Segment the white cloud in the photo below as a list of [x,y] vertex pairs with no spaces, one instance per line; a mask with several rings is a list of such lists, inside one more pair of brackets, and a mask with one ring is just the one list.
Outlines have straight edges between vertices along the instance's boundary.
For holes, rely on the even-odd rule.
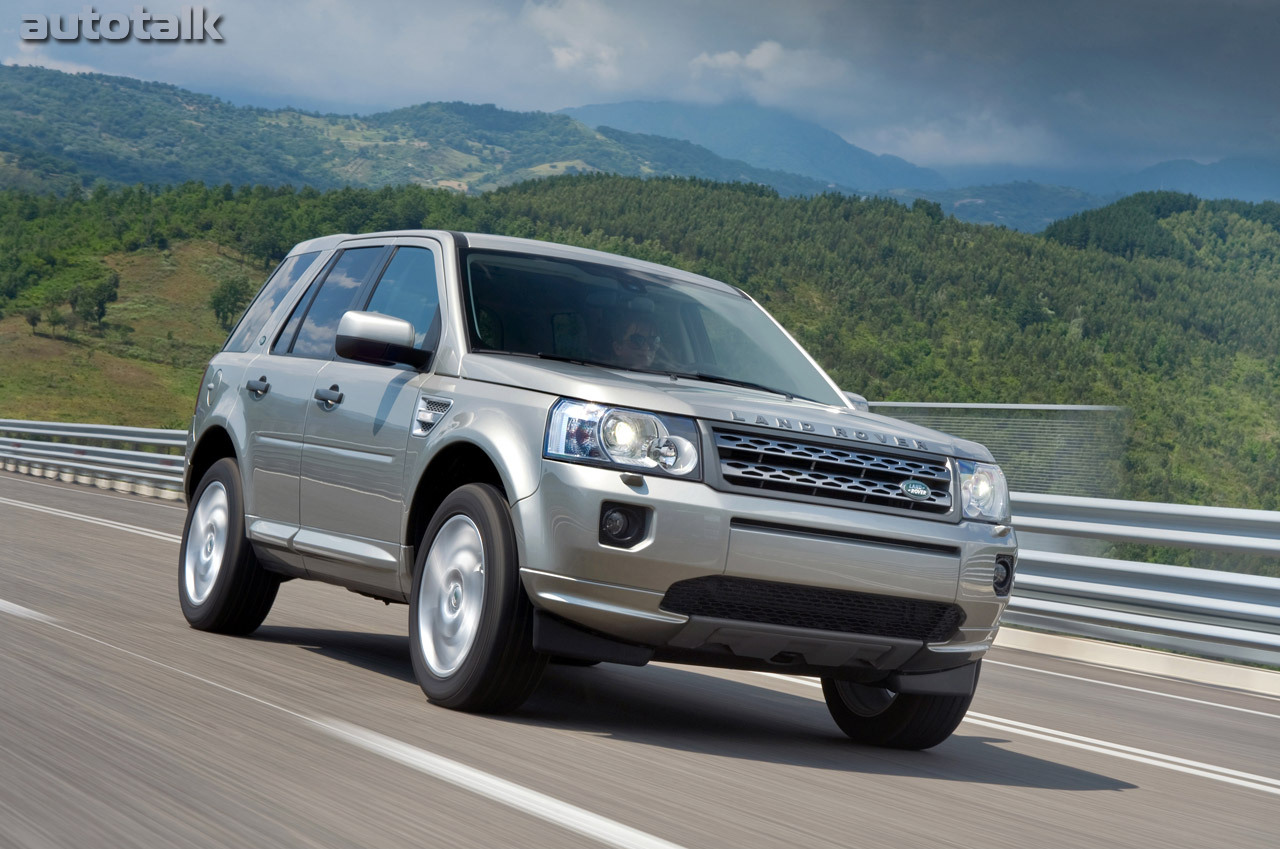
[[703,94],[714,92],[726,97],[749,95],[764,105],[786,105],[798,95],[837,88],[853,83],[853,70],[845,60],[831,57],[820,51],[808,48],[789,48],[773,40],[764,40],[745,53],[733,50],[714,53],[702,52],[689,62],[691,88]]
[[27,41],[20,41],[17,46],[18,53],[5,58],[0,64],[15,66],[23,65],[41,67],[68,73],[102,73],[98,69],[85,64],[54,58],[41,43]]
[[890,153],[921,165],[936,166],[982,164],[994,162],[1023,165],[1043,165],[1062,164],[1065,155],[1064,146],[1049,130],[1038,124],[1015,124],[987,110],[971,115],[880,127],[865,133],[854,133],[849,139],[852,143],[878,153]]
[[624,63],[630,72],[642,71],[643,57],[648,47],[647,39],[636,21],[632,20],[627,7],[609,4],[595,0],[556,0],[545,3],[526,2],[520,17],[543,41],[552,58],[555,69],[565,75],[585,75],[588,81],[606,88],[614,88],[625,81],[634,82],[634,77],[629,73],[624,75]]

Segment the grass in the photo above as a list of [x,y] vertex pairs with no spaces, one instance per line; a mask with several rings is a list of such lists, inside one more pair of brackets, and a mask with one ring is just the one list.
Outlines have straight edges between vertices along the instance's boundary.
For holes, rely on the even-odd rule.
[[90,422],[131,426],[186,428],[204,366],[226,337],[209,305],[209,295],[221,275],[247,273],[256,285],[267,273],[224,252],[212,243],[192,240],[165,251],[150,250],[104,257],[104,261],[121,275],[118,301],[109,305],[102,331],[85,327],[69,333],[62,327],[54,335],[46,322],[37,326],[35,334],[19,313],[0,319],[0,418]]

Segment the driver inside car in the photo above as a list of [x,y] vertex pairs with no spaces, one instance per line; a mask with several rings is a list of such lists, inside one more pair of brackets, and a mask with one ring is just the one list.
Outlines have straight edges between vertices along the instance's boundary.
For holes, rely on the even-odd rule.
[[661,343],[661,339],[653,322],[646,318],[632,316],[621,319],[615,325],[614,339],[612,347],[614,355],[619,364],[627,368],[652,368]]

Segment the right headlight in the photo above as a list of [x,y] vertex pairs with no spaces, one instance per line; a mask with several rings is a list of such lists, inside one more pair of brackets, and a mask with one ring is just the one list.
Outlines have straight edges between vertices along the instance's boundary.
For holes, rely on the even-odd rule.
[[544,452],[546,458],[607,466],[627,471],[658,472],[685,479],[700,480],[697,429],[692,419],[623,408],[617,408],[570,399],[562,399],[553,406],[548,422]]
[[958,464],[960,475],[961,505],[964,518],[1001,523],[1010,521],[1009,497],[1006,479],[998,465],[959,459]]

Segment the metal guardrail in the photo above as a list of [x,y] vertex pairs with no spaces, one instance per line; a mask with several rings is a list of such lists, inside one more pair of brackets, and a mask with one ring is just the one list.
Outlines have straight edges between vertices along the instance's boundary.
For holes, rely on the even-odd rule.
[[1012,492],[1013,524],[1022,537],[1014,595],[1004,620],[1012,624],[1223,659],[1280,666],[1280,578],[1038,550],[1035,544],[1052,537],[1205,549],[1242,554],[1280,556],[1280,512],[1071,497]]
[[185,431],[145,428],[132,428],[80,423],[61,423],[0,419],[0,466],[7,470],[169,499],[180,499],[186,437]]
[[[1014,593],[1005,621],[1011,624],[1238,661],[1280,666],[1280,578],[1120,560],[1043,550],[1037,545],[1059,538],[1195,547],[1235,553],[1280,555],[1280,512],[1179,505],[1016,492],[1011,494],[1015,528],[1023,535]],[[0,461],[5,469],[179,499],[185,431],[0,420]]]

